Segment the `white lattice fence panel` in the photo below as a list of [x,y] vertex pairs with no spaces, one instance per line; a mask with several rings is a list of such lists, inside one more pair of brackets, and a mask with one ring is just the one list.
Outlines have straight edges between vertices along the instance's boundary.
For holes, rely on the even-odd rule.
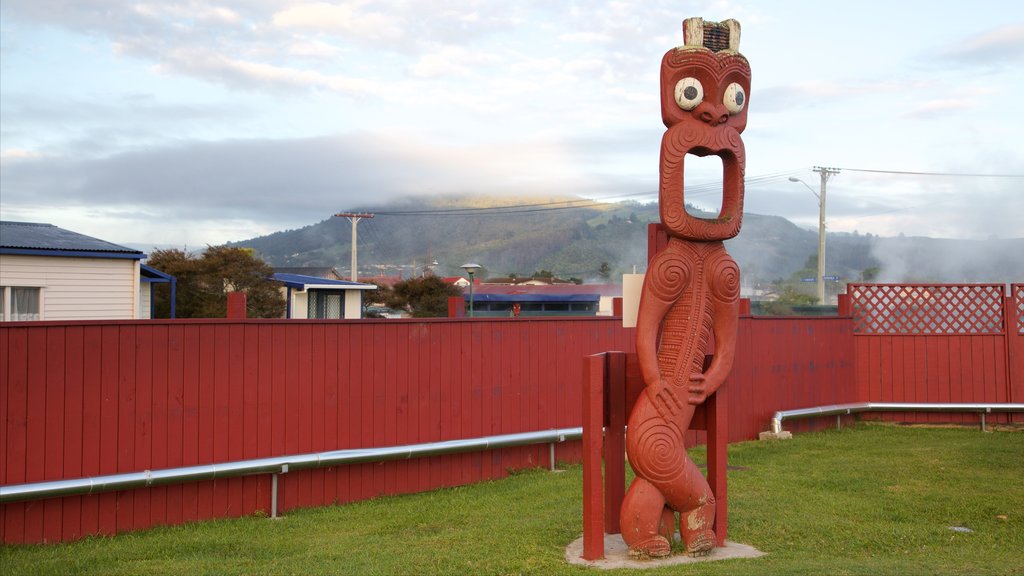
[[982,334],[1003,333],[1004,286],[992,284],[935,285],[887,284],[850,284],[848,289],[856,334]]

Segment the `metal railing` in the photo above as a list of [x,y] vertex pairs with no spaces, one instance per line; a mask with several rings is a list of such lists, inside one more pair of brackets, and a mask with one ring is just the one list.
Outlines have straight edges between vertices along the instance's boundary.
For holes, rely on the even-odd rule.
[[771,428],[773,433],[778,434],[782,432],[782,420],[835,415],[837,419],[837,429],[840,425],[840,416],[864,412],[882,412],[886,411],[907,412],[972,412],[981,414],[981,429],[985,431],[985,414],[995,412],[1024,412],[1024,404],[1016,403],[882,403],[867,402],[861,403],[840,404],[781,411],[777,411],[771,419]]
[[273,474],[271,516],[277,516],[277,475],[296,470],[373,462],[380,462],[539,444],[550,444],[550,466],[554,469],[554,444],[582,438],[582,427],[577,427],[398,446],[374,448],[340,450],[183,467],[64,480],[0,486],[0,504],[29,500],[115,491],[258,474]]

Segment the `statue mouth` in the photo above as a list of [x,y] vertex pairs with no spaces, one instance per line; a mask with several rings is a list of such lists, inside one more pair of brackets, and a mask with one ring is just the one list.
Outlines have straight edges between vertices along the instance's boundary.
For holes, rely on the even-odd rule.
[[[661,178],[659,194],[663,223],[679,236],[696,240],[724,240],[738,235],[742,213],[744,178],[744,147],[738,131],[728,127],[709,128],[705,125],[681,124],[670,128],[663,137],[661,159]],[[687,190],[683,179],[686,156],[695,157],[717,157],[721,163],[721,202],[717,218],[704,218],[687,213],[685,207],[689,194],[702,194],[715,189],[714,183],[694,190]]]

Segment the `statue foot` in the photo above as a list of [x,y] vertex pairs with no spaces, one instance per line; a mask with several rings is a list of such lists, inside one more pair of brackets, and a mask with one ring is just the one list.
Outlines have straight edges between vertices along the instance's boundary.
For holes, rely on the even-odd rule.
[[689,556],[694,557],[700,557],[707,556],[715,546],[716,540],[716,534],[711,530],[704,530],[688,535],[686,539],[686,551]]
[[664,536],[656,535],[637,543],[629,548],[629,556],[633,558],[659,558],[668,556],[671,552],[671,544]]

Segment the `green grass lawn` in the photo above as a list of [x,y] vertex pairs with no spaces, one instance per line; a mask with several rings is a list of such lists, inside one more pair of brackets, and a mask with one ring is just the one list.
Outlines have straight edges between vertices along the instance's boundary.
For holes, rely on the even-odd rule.
[[[982,433],[973,428],[914,428],[878,425],[862,425],[837,431],[801,435],[790,441],[730,445],[730,473],[730,539],[755,546],[769,555],[760,559],[722,561],[641,571],[651,574],[1024,574],[1024,432]],[[573,466],[558,474],[534,469],[503,480],[421,494],[380,499],[355,504],[294,511],[277,521],[261,518],[213,521],[59,545],[0,547],[0,574],[444,574],[558,574],[603,573],[564,563],[564,547],[581,534],[581,468]],[[971,533],[951,532],[950,526],[970,527]],[[694,458],[701,462],[704,453],[695,449]]]

